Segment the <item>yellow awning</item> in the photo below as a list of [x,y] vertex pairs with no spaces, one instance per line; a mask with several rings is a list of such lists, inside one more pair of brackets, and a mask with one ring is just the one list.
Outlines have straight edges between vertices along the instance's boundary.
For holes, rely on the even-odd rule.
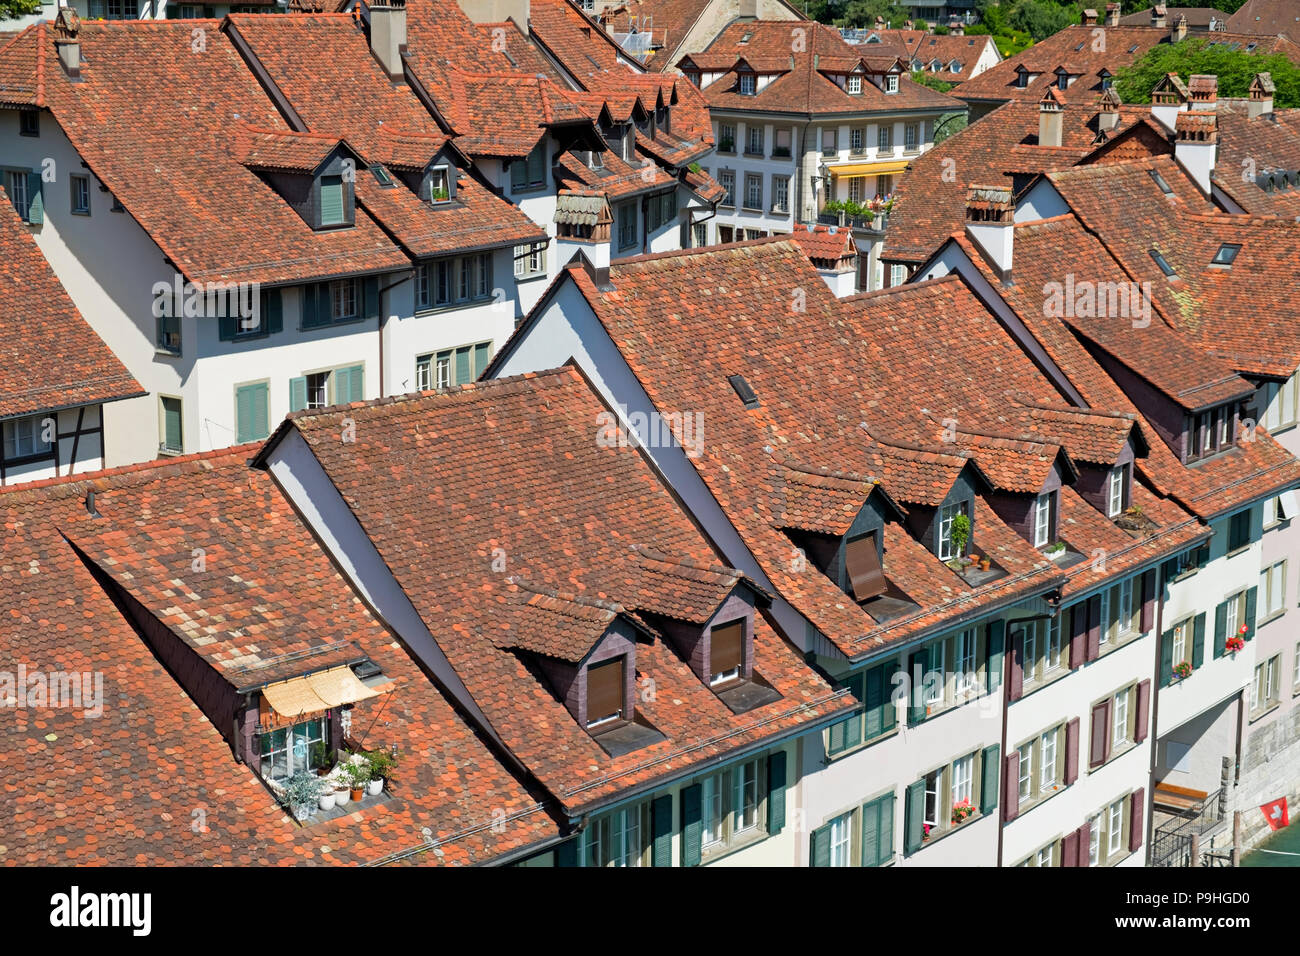
[[295,678],[268,685],[262,689],[263,696],[274,712],[282,717],[291,718],[317,713],[339,706],[378,696],[377,692],[363,684],[346,665],[307,676]]
[[831,174],[837,177],[877,175],[888,175],[901,172],[907,168],[909,161],[904,160],[900,161],[884,161],[869,163],[863,163],[830,167]]

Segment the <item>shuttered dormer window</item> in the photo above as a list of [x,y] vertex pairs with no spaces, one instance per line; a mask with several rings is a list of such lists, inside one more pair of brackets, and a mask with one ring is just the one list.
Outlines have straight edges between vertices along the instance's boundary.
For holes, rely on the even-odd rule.
[[710,686],[716,686],[741,677],[742,670],[744,641],[744,620],[738,620],[721,625],[714,626],[711,631],[710,644]]
[[852,593],[857,601],[862,602],[883,594],[886,589],[876,534],[874,532],[848,540],[845,546],[845,565]]
[[586,725],[589,729],[613,723],[625,717],[625,656],[590,665],[587,669],[587,718]]
[[322,176],[320,182],[320,222],[322,227],[340,225],[345,224],[345,207],[344,184],[342,176]]
[[511,188],[516,191],[541,187],[545,184],[546,143],[544,138],[530,152],[526,158],[513,160],[510,167],[511,179]]

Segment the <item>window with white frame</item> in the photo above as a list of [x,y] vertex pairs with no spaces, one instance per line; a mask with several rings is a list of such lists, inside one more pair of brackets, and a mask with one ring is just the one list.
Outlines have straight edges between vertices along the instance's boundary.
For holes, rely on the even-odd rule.
[[955,760],[952,766],[951,798],[953,806],[972,805],[974,791],[973,787],[975,756],[972,754]]
[[1280,683],[1281,655],[1276,655],[1256,666],[1251,687],[1249,704],[1252,714],[1266,710],[1279,702]]
[[746,154],[753,156],[764,156],[764,127],[750,123],[747,128]]
[[739,75],[739,93],[743,95],[751,96],[756,94],[756,75],[749,73],[743,73]]
[[1059,790],[1063,784],[1065,723],[1061,723],[1034,736],[1017,747],[1018,761],[1018,802],[1022,805],[1040,800]]
[[724,189],[724,194],[719,203],[720,206],[729,207],[735,207],[735,172],[730,170],[720,170],[718,174],[718,183]]
[[887,75],[884,80],[884,92],[891,94],[897,93],[899,89],[899,75],[892,73]]
[[765,758],[755,758],[710,775],[701,781],[703,844],[705,852],[724,850],[753,835],[767,832],[764,810],[764,791],[759,782],[764,779]]
[[1102,642],[1116,644],[1121,643],[1141,632],[1141,612],[1137,578],[1129,578],[1115,585],[1103,592],[1101,613],[1102,625]]
[[358,315],[357,290],[357,285],[355,281],[348,279],[330,283],[331,316],[334,321],[339,321],[354,318]]
[[1125,800],[1121,799],[1113,803],[1108,807],[1106,824],[1107,845],[1106,850],[1108,858],[1118,855],[1122,851],[1125,826]]
[[1034,547],[1044,547],[1050,543],[1053,494],[1049,493],[1038,495],[1035,503],[1034,520]]
[[446,388],[473,382],[484,371],[491,356],[491,341],[444,350],[419,356],[416,360],[416,388],[421,391]]
[[858,74],[852,74],[847,77],[847,92],[852,95],[859,95],[862,91],[862,76]]
[[852,127],[850,130],[850,152],[854,154],[861,154],[866,152],[866,129],[862,127]]
[[762,175],[757,173],[745,173],[745,185],[744,208],[754,210],[761,210],[763,200]]
[[772,179],[772,212],[784,213],[789,211],[789,184],[790,178],[786,176],[778,176],[774,175]]
[[960,696],[979,689],[979,676],[976,660],[976,630],[968,629],[958,634],[954,640],[954,685],[955,693]]
[[1300,391],[1297,387],[1297,374],[1292,374],[1284,383],[1266,383],[1261,390],[1265,412],[1262,422],[1268,431],[1272,432],[1293,426],[1297,420],[1297,396]]
[[890,269],[890,278],[889,287],[894,287],[899,286],[905,283],[907,279],[907,267],[902,264],[891,264]]
[[263,779],[282,781],[301,771],[310,771],[326,764],[329,736],[327,718],[317,718],[266,732],[259,736],[260,773]]
[[946,697],[946,675],[947,640],[942,640],[932,643],[929,647],[928,670],[940,676],[935,680],[927,680],[925,687],[925,697],[927,705],[932,706],[942,704]]
[[28,189],[29,179],[29,172],[25,170],[12,169],[4,171],[4,185],[11,201],[20,219],[27,221],[29,217],[30,194]]
[[883,123],[878,126],[878,151],[882,153],[888,152],[892,152],[892,137],[893,129],[892,125]]
[[1059,727],[1042,734],[1039,740],[1040,751],[1039,784],[1040,792],[1051,791],[1058,779],[1058,751]]
[[1019,802],[1030,800],[1035,796],[1035,779],[1033,771],[1036,740],[1030,740],[1018,748],[1018,782]]
[[838,151],[838,128],[822,128],[822,152],[823,156],[829,157],[837,155]]
[[1112,745],[1117,747],[1128,741],[1130,737],[1130,717],[1129,713],[1130,697],[1129,692],[1121,692],[1115,696],[1113,705],[1112,722]]
[[91,212],[91,197],[89,179],[88,175],[70,175],[71,201],[71,213],[75,215],[89,216]]
[[636,867],[649,865],[651,824],[650,813],[651,801],[643,801],[631,806],[610,811],[594,818],[582,832],[580,839],[579,857],[583,865],[589,867]]
[[918,148],[919,138],[919,123],[912,122],[904,125],[904,146],[906,150],[913,151]]
[[[929,836],[954,829],[962,823],[978,817],[980,808],[979,783],[983,771],[981,754],[977,751],[958,758],[951,763],[922,776],[923,804],[922,822]],[[954,822],[954,815],[961,818],[959,822]]]
[[1297,642],[1295,648],[1293,672],[1293,694],[1300,694],[1300,642]]
[[546,274],[546,246],[542,244],[528,244],[514,247],[514,274],[516,278],[527,278]]
[[[940,559],[946,561],[959,557],[954,548],[951,536],[953,523],[959,515],[968,516],[968,507],[967,502],[961,501],[941,507],[939,514],[938,529],[938,555]],[[972,543],[967,539],[967,548]]]
[[865,195],[865,185],[866,177],[856,176],[848,178],[848,199],[852,202],[859,203],[863,202]]
[[836,817],[829,823],[830,866],[837,867],[850,867],[851,853],[853,812],[849,812]]
[[1127,467],[1122,465],[1111,469],[1108,477],[1107,498],[1107,516],[1113,518],[1117,516],[1125,509],[1127,481]]
[[4,458],[10,461],[21,458],[48,455],[52,449],[55,435],[55,419],[51,416],[35,415],[4,421],[3,428]]
[[[1260,576],[1259,595],[1262,617],[1267,618],[1281,613],[1285,610],[1286,570],[1287,563],[1285,559],[1271,565],[1263,570]],[[1228,631],[1230,635],[1236,631]]]
[[1017,622],[1021,643],[1022,684],[1027,685],[1055,677],[1065,662],[1063,654],[1065,639],[1062,635],[1060,616],[1051,618],[1041,618]]

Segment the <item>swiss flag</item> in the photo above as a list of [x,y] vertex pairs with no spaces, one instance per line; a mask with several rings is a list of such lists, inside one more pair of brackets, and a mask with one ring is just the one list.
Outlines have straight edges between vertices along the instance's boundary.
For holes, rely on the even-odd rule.
[[1289,825],[1287,798],[1283,797],[1265,804],[1260,807],[1265,816],[1267,822],[1272,830],[1278,830]]

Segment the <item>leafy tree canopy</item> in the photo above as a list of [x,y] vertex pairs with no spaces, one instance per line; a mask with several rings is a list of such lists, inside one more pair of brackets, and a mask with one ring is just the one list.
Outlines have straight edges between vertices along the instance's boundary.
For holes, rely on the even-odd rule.
[[1243,49],[1231,50],[1220,45],[1208,46],[1209,37],[1195,37],[1176,44],[1159,44],[1131,65],[1118,70],[1114,85],[1123,102],[1133,104],[1150,103],[1150,91],[1166,73],[1176,73],[1186,82],[1191,74],[1212,74],[1218,76],[1218,94],[1223,97],[1245,97],[1255,72],[1269,71],[1276,87],[1274,102],[1276,109],[1300,107],[1300,68],[1280,53],[1263,55],[1246,53]]
[[40,0],[0,0],[0,20],[13,19],[24,16],[34,14],[40,11],[41,5]]

